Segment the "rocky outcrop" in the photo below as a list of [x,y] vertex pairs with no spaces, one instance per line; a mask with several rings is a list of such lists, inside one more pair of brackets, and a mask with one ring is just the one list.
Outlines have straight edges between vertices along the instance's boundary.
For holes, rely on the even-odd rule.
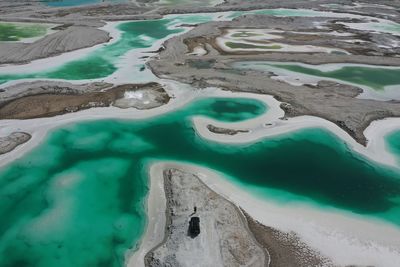
[[13,150],[18,146],[30,140],[31,139],[31,135],[27,133],[23,132],[14,132],[9,135],[4,137],[0,137],[0,155],[3,154],[7,153]]
[[219,127],[209,124],[207,125],[207,129],[211,132],[218,134],[233,135],[235,135],[239,133],[243,133],[250,132],[247,130],[238,130],[225,128]]

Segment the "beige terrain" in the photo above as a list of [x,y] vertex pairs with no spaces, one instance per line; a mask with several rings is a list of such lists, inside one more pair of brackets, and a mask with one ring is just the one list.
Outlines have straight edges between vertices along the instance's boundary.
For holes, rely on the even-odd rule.
[[0,137],[0,155],[3,154],[10,152],[18,146],[28,141],[31,137],[31,135],[27,133],[21,132],[14,132],[4,137]]
[[[169,97],[161,85],[156,83],[142,84],[128,84],[115,86],[101,83],[78,86],[68,83],[48,85],[50,84],[45,85],[41,82],[37,82],[29,85],[29,91],[22,90],[22,95],[12,95],[0,102],[0,119],[29,119],[41,117],[49,117],[91,108],[96,107],[104,107],[112,105],[122,108],[134,107],[140,109],[145,109],[154,108],[169,102]],[[127,92],[139,92],[140,99],[130,99],[125,97]],[[15,93],[20,86],[13,86],[14,89],[8,89],[5,91]]]

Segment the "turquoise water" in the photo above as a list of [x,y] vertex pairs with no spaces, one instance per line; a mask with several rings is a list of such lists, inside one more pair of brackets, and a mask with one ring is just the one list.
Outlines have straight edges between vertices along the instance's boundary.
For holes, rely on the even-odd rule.
[[393,154],[397,155],[399,159],[399,164],[400,162],[400,131],[395,131],[387,136],[386,138],[386,142],[387,142],[389,148]]
[[20,41],[27,38],[31,38],[38,37],[42,36],[46,34],[48,26],[43,25],[39,24],[31,24],[23,23],[25,24],[15,23],[8,23],[0,22],[0,41]]
[[20,159],[0,170],[0,212],[2,219],[0,223],[0,266],[122,266],[127,249],[134,247],[142,234],[146,223],[144,205],[148,189],[147,164],[156,160],[173,160],[198,164],[224,173],[231,181],[249,189],[258,189],[256,193],[273,201],[285,203],[300,202],[323,208],[332,207],[387,221],[400,226],[400,176],[398,171],[373,163],[354,153],[340,140],[330,133],[320,129],[307,129],[263,140],[252,144],[228,145],[205,141],[193,131],[191,119],[193,115],[203,115],[223,121],[231,122],[252,118],[267,112],[267,108],[257,100],[241,99],[203,99],[190,104],[179,110],[144,120],[102,120],[72,124],[53,131],[42,144]]
[[393,69],[381,68],[377,67],[349,66],[345,66],[339,69],[331,71],[321,71],[317,69],[304,67],[299,65],[286,65],[274,64],[273,66],[299,73],[311,75],[321,77],[331,78],[340,80],[360,85],[364,85],[376,90],[383,90],[385,86],[396,85],[400,85],[400,68]]
[[293,72],[295,76],[298,73],[311,75],[316,77],[336,79],[342,81],[348,82],[359,85],[367,86],[375,90],[381,91],[384,90],[385,86],[400,85],[400,68],[390,68],[392,69],[370,66],[344,66],[335,70],[329,71],[322,71],[318,69],[294,63],[290,64],[269,63],[263,62],[239,62],[235,65],[239,68],[247,68],[260,70],[271,71],[271,67],[279,68]]
[[102,3],[113,3],[124,2],[128,2],[128,0],[42,0],[40,1],[48,6],[57,7],[80,6],[81,5],[86,5]]

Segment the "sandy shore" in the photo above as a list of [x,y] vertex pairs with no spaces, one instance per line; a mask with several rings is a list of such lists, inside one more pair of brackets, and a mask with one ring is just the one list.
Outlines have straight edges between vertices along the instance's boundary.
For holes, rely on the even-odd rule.
[[163,166],[158,164],[150,164],[148,167],[149,181],[150,189],[147,198],[147,225],[146,230],[136,250],[129,251],[126,255],[126,265],[129,267],[145,267],[144,263],[145,255],[152,249],[163,241],[165,234],[166,218],[165,214],[166,208],[166,199],[164,191]]
[[140,110],[133,108],[122,109],[115,107],[94,108],[52,117],[23,120],[1,120],[0,136],[6,136],[17,131],[24,131],[32,135],[31,141],[19,146],[9,153],[4,155],[0,155],[0,167],[5,165],[20,157],[41,143],[46,137],[48,132],[58,127],[68,124],[83,121],[88,121],[102,119],[143,119],[172,111],[183,106],[199,96],[207,92],[189,90],[190,86],[179,84],[174,82],[158,80],[163,85],[165,90],[171,98],[168,104],[148,110]]
[[[95,108],[74,113],[66,114],[52,118],[40,118],[28,120],[2,120],[2,126],[0,130],[0,134],[4,136],[17,131],[23,131],[32,135],[32,139],[27,143],[18,147],[7,155],[0,156],[1,161],[0,166],[4,165],[16,158],[21,156],[27,151],[31,149],[43,140],[49,130],[70,123],[98,119],[141,119],[146,118],[174,110],[197,98],[208,97],[236,97],[257,99],[265,103],[269,108],[268,112],[256,118],[236,123],[227,123],[200,116],[193,116],[193,126],[199,135],[206,139],[224,143],[250,143],[262,139],[307,128],[323,128],[334,134],[348,144],[352,150],[376,162],[398,168],[398,162],[396,158],[386,147],[384,138],[387,134],[400,129],[400,118],[392,118],[374,122],[366,129],[365,134],[369,141],[366,147],[358,143],[345,131],[333,123],[318,117],[308,116],[300,116],[282,120],[285,114],[281,107],[281,103],[271,96],[254,94],[225,91],[215,88],[211,88],[195,91],[187,85],[165,81],[160,82],[165,85],[165,90],[172,97],[169,103],[160,107],[149,110],[121,109],[113,107],[103,108]],[[250,131],[237,133],[236,135],[223,135],[211,132],[208,128],[209,124],[219,127],[237,130]]]
[[[281,107],[281,103],[270,96],[249,94],[251,93],[240,93],[222,92],[218,96],[232,97],[235,95],[238,97],[257,99],[264,102],[269,108],[267,113],[256,118],[240,122],[231,123],[229,122],[224,122],[201,116],[194,116],[192,119],[194,127],[199,135],[206,139],[223,143],[253,143],[259,140],[307,128],[320,128],[325,129],[334,134],[349,145],[352,150],[376,162],[393,167],[399,168],[398,160],[387,148],[385,144],[385,136],[395,131],[400,129],[400,118],[393,118],[377,121],[371,124],[364,133],[369,141],[367,146],[365,147],[356,142],[348,133],[333,123],[317,117],[309,116],[301,116],[282,120],[285,114]],[[217,127],[244,131],[233,135],[223,135],[210,131],[208,127],[210,124]]]

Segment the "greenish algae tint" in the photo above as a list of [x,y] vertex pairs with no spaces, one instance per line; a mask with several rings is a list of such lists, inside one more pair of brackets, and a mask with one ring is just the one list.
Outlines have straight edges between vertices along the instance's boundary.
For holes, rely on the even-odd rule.
[[0,41],[19,41],[24,39],[29,38],[39,37],[45,35],[47,32],[47,26],[36,24],[16,23],[0,22]]
[[292,65],[288,64],[271,64],[271,66],[276,67],[294,72],[310,75],[314,76],[321,77],[331,78],[356,84],[367,86],[373,89],[378,90],[384,90],[385,85],[386,86],[396,85],[400,84],[400,68],[381,68],[377,67],[351,66],[344,66],[336,70],[328,71],[324,71],[295,64]]
[[77,123],[58,129],[51,133],[44,143],[22,158],[0,170],[1,221],[0,266],[122,266],[128,249],[134,248],[143,233],[146,224],[145,199],[148,189],[147,163],[156,160],[174,160],[202,165],[223,173],[235,183],[258,189],[257,193],[272,200],[284,202],[301,201],[322,207],[333,207],[386,220],[400,226],[400,179],[398,170],[392,169],[373,163],[350,151],[346,145],[332,134],[320,129],[307,129],[247,144],[228,145],[207,141],[199,137],[192,128],[191,118],[195,115],[203,115],[220,120],[230,122],[253,118],[267,111],[266,107],[256,100],[219,98],[198,100],[179,110],[144,120],[105,120]]
[[400,162],[400,131],[395,131],[387,136],[385,139],[386,143],[387,144],[389,149],[393,154],[398,156],[399,160],[399,164]]

